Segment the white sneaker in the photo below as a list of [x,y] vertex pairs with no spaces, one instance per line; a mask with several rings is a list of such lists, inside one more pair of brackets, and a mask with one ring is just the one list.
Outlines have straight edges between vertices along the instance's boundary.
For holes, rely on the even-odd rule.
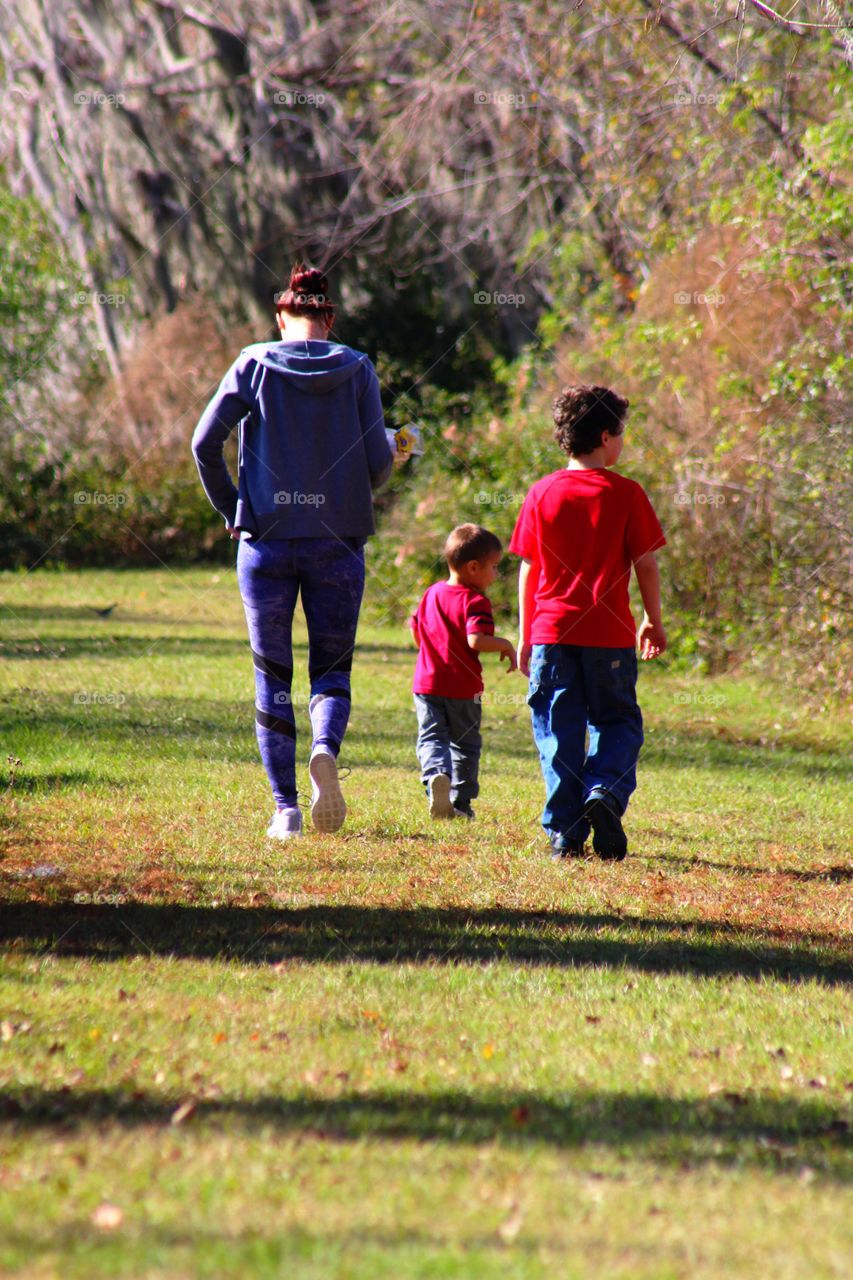
[[266,833],[267,837],[273,839],[286,840],[302,835],[303,829],[302,812],[297,806],[277,810],[274,814]]
[[430,817],[434,819],[449,818],[454,818],[454,808],[450,800],[451,779],[447,774],[440,773],[431,776],[428,780],[429,810]]
[[309,762],[309,773],[312,785],[311,816],[315,828],[322,833],[331,833],[337,831],[345,820],[347,808],[339,783],[336,759],[327,749],[320,747],[312,755]]

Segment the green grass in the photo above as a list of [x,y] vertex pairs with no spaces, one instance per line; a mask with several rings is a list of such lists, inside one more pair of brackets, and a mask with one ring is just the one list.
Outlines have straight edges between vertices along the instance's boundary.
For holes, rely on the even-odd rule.
[[[417,778],[410,687],[413,657],[403,628],[364,624],[355,666],[353,723],[343,752],[350,817],[341,833],[274,849],[262,835],[272,808],[253,737],[251,670],[236,585],[229,570],[0,574],[3,755],[14,757],[0,811],[0,934],[4,948],[0,1052],[0,1271],[30,1277],[526,1277],[840,1277],[849,1274],[850,985],[848,746],[839,712],[755,679],[701,680],[648,664],[639,680],[647,737],[627,825],[632,854],[624,864],[549,862],[538,824],[541,788],[521,681],[488,660],[483,783],[476,824],[430,824]],[[307,711],[298,705],[300,786],[307,787]],[[298,631],[296,696],[305,699],[305,633]],[[107,620],[89,611],[118,601]],[[116,1205],[116,1226],[95,1211]]]

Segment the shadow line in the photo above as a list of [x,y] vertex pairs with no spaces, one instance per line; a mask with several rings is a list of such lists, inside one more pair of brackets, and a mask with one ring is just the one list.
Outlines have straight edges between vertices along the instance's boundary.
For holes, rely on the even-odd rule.
[[795,981],[813,979],[831,985],[850,985],[853,980],[853,960],[834,935],[765,935],[756,940],[739,927],[718,921],[699,921],[500,908],[343,906],[258,907],[131,903],[110,905],[65,902],[7,902],[0,905],[0,942],[19,954],[51,950],[59,956],[84,956],[109,962],[136,955],[166,955],[181,958],[228,958],[255,966],[293,960],[309,963],[435,963],[451,965],[503,962],[557,968],[602,965],[660,974],[690,973],[708,977],[737,976]]
[[[192,1100],[195,1106],[186,1124],[215,1123],[227,1130],[255,1131],[272,1125],[279,1133],[298,1133],[321,1140],[356,1142],[370,1139],[475,1145],[498,1142],[508,1146],[539,1145],[570,1149],[590,1144],[651,1150],[656,1159],[776,1164],[782,1159],[803,1159],[808,1148],[824,1175],[847,1181],[852,1171],[844,1153],[850,1149],[849,1123],[826,1100],[798,1099],[760,1092],[724,1093],[707,1097],[681,1098],[650,1092],[608,1092],[585,1088],[553,1094],[524,1089],[446,1090],[426,1093],[386,1090],[348,1091],[334,1098],[303,1092]],[[0,1119],[18,1129],[73,1129],[107,1121],[129,1127],[169,1124],[177,1107],[188,1099],[140,1089],[101,1088],[77,1090],[31,1086],[11,1088],[0,1094]]]

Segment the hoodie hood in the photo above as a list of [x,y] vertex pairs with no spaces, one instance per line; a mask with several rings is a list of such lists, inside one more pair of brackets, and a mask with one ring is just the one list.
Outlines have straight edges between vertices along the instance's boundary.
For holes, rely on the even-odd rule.
[[366,355],[344,345],[321,340],[300,339],[253,344],[244,348],[241,354],[282,375],[288,383],[305,392],[320,394],[333,390],[351,379],[368,359]]

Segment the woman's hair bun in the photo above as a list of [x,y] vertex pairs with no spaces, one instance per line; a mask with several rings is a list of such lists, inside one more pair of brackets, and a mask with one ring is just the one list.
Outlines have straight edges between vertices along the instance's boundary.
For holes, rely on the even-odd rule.
[[318,268],[310,267],[303,263],[296,263],[291,272],[289,287],[276,297],[277,309],[284,310],[293,315],[315,316],[326,315],[332,317],[334,313],[334,306],[329,296],[328,282],[325,274]]

